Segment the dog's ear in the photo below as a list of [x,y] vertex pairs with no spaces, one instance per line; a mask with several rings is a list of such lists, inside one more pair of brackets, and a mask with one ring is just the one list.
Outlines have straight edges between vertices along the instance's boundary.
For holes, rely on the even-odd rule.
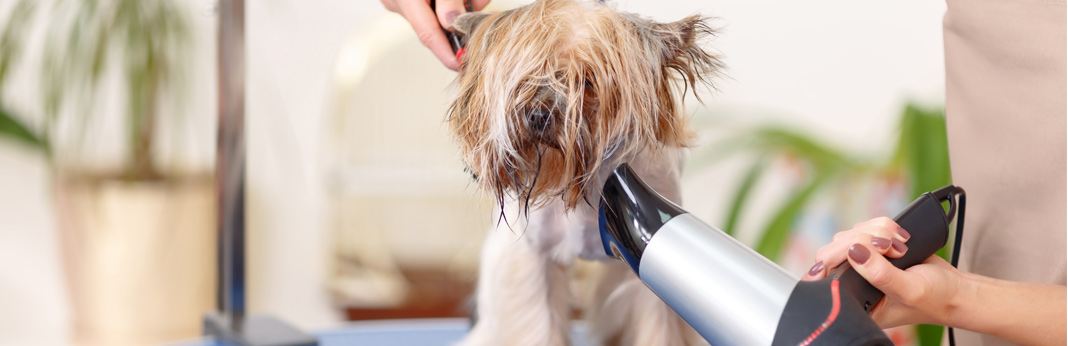
[[690,87],[695,87],[698,82],[708,82],[711,77],[717,74],[722,67],[719,57],[701,47],[700,42],[704,39],[715,35],[716,33],[707,23],[707,18],[695,15],[675,22],[667,23],[654,23],[651,27],[650,39],[659,41],[653,47],[660,47],[663,66],[675,71],[683,78]]
[[475,29],[489,14],[482,12],[469,12],[461,15],[456,18],[453,23],[453,31],[465,36],[470,35]]
[[[707,25],[705,17],[691,16],[678,21],[667,23],[660,23],[638,18],[634,22],[637,26],[642,39],[650,51],[645,52],[659,64],[660,80],[656,88],[656,92],[660,106],[655,129],[656,139],[662,143],[675,146],[687,146],[693,135],[687,131],[687,119],[681,111],[677,110],[676,100],[682,98],[687,90],[700,100],[697,90],[699,85],[712,86],[711,80],[719,74],[722,65],[718,57],[700,45],[703,40],[715,34],[714,30]],[[672,79],[681,79],[680,83],[673,83]]]
[[666,23],[654,23],[652,29],[659,39],[666,44],[664,48],[672,49],[664,52],[670,55],[676,55],[692,48],[697,42],[700,37],[713,35],[716,33],[705,23],[706,19],[697,15],[693,15],[674,22]]

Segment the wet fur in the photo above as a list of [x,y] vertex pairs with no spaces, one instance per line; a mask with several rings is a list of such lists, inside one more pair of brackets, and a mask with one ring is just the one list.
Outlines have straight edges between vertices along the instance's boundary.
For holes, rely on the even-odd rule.
[[[458,94],[448,113],[448,123],[459,144],[464,162],[480,187],[496,196],[500,221],[489,234],[483,250],[477,296],[479,320],[464,343],[482,345],[567,345],[570,299],[566,271],[575,258],[605,259],[598,235],[595,210],[600,188],[611,169],[628,161],[648,183],[674,201],[679,202],[678,182],[682,151],[692,137],[678,101],[685,92],[708,82],[721,68],[719,58],[700,47],[699,41],[714,34],[702,17],[692,16],[673,23],[659,23],[618,11],[601,3],[566,0],[543,0],[507,12],[465,14],[454,25],[467,44],[458,81]],[[607,260],[605,274],[598,286],[603,299],[588,307],[595,336],[604,343],[635,345],[686,344],[699,338],[621,264]]]

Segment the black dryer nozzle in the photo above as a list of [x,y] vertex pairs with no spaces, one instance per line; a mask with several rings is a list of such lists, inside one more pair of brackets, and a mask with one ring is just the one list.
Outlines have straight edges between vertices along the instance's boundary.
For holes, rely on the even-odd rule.
[[607,255],[623,258],[636,272],[642,254],[647,244],[655,233],[668,221],[678,215],[686,213],[685,211],[656,192],[641,180],[627,164],[622,164],[613,171],[607,179],[603,188],[599,206],[599,224],[602,242]]

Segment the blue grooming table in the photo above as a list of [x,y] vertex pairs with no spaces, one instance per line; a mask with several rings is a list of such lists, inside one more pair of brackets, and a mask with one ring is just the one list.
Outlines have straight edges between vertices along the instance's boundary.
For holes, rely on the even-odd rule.
[[[467,319],[457,318],[444,318],[442,319],[420,319],[349,322],[340,327],[315,333],[321,346],[362,345],[419,346],[452,345],[461,340],[469,328]],[[573,325],[572,332],[572,345],[579,346],[588,346],[593,345],[588,338],[587,328],[584,323],[578,322]],[[175,343],[172,345],[189,346],[208,346],[221,345],[208,337]]]

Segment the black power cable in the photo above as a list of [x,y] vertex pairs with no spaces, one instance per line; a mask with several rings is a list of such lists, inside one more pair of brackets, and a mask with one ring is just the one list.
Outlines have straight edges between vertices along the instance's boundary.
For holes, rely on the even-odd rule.
[[[964,225],[966,204],[966,196],[965,191],[961,188],[954,186],[954,190],[949,197],[952,207],[952,199],[954,194],[957,198],[959,206],[956,217],[956,226],[954,242],[951,258],[951,265],[957,269],[959,260],[961,248],[963,244],[962,239]],[[948,339],[949,345],[956,346],[954,328],[952,327],[947,327]]]

